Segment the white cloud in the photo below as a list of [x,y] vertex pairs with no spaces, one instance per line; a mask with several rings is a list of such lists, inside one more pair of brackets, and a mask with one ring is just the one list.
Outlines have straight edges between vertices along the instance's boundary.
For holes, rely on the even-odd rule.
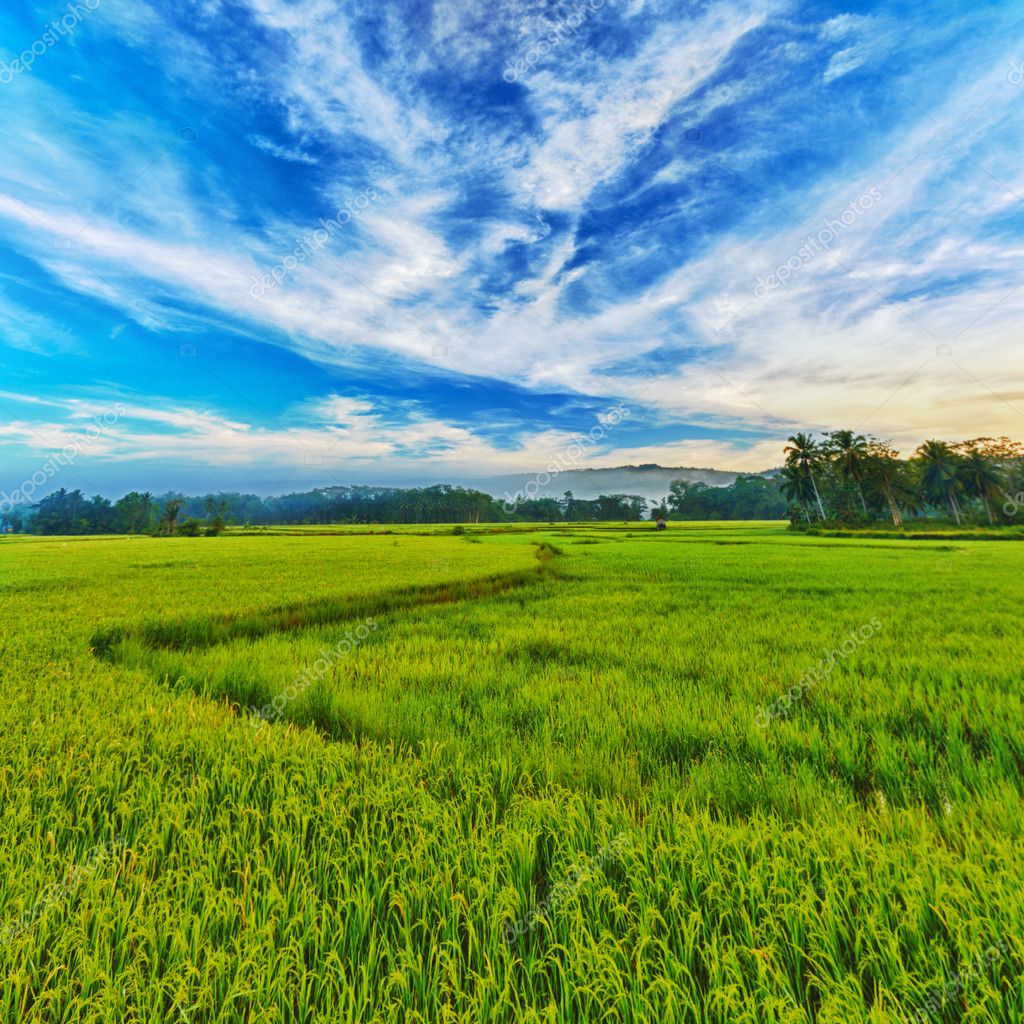
[[[589,194],[630,166],[672,110],[721,69],[736,42],[779,9],[773,4],[722,4],[694,21],[665,24],[626,56],[595,57],[583,76],[577,54],[557,52],[527,79],[529,99],[543,129],[536,138],[464,137],[411,91],[403,25],[388,23],[395,54],[371,71],[364,66],[349,27],[326,0],[287,4],[249,0],[259,24],[286,42],[287,57],[252,86],[284,106],[296,141],[325,135],[340,147],[356,133],[380,149],[357,173],[341,166],[323,198],[337,206],[365,183],[384,196],[261,301],[251,299],[248,287],[316,226],[269,215],[257,234],[212,177],[199,188],[176,126],[86,116],[44,82],[27,80],[6,127],[14,140],[0,169],[0,213],[11,245],[78,293],[102,298],[150,329],[193,330],[195,315],[173,309],[199,302],[212,313],[283,332],[288,347],[326,364],[345,364],[355,347],[393,353],[450,371],[502,379],[532,388],[627,396],[670,417],[767,427],[854,425],[908,439],[925,431],[1020,433],[1015,403],[991,396],[1023,387],[1016,348],[1024,297],[1019,290],[1022,248],[978,228],[1019,208],[1024,177],[1011,140],[1021,132],[1019,90],[1005,82],[1006,61],[952,90],[948,103],[874,141],[879,154],[865,171],[842,170],[793,197],[796,221],[755,230],[742,221],[640,297],[601,296],[596,309],[574,314],[564,301],[568,284],[589,271],[561,272],[576,251],[571,232],[556,244],[541,268],[479,314],[468,275],[515,243],[545,244],[550,230],[537,214],[544,207],[577,217]],[[406,457],[415,448],[439,463],[532,467],[558,435],[523,435],[519,449],[501,450],[471,431],[423,416],[397,426],[375,409],[334,403],[323,427],[272,430],[190,409],[137,410],[138,444],[119,434],[119,458],[174,450],[153,424],[187,432],[196,458],[214,458],[219,443],[243,460],[263,449],[281,461],[302,457],[303,446],[329,438],[345,458]],[[882,192],[879,204],[765,301],[754,297],[755,280],[795,253],[803,237],[873,186]],[[499,215],[480,217],[480,239],[456,251],[437,226],[469,171],[486,172],[513,197]],[[828,82],[889,51],[892,31],[878,21],[845,14],[821,26],[818,43],[836,47],[824,75]],[[494,48],[490,36],[465,37],[473,10],[447,3],[434,9],[433,38],[483,67]],[[7,300],[0,307],[0,328],[9,344],[45,347],[75,344],[47,314],[28,314]],[[638,461],[720,458],[735,468],[757,468],[765,452],[701,440],[685,448],[631,449]],[[607,368],[643,358],[668,344],[697,350],[677,367],[630,379]],[[700,117],[757,91],[765,82],[740,76],[701,95]],[[162,19],[145,5],[121,27],[131,40],[158,40]],[[764,135],[754,132],[727,155],[740,170],[763,155]],[[686,157],[662,171],[663,182],[711,172],[697,158]],[[256,145],[305,169],[305,150],[257,136]],[[59,134],[38,129],[58,106],[65,126]],[[502,5],[493,17],[514,31],[512,6]],[[199,55],[203,75],[216,75],[216,67]],[[651,9],[636,3],[632,17],[649,18]]]
[[871,62],[877,62],[890,53],[895,45],[895,31],[884,19],[877,16],[844,14],[826,21],[821,27],[819,34],[824,41],[841,44],[841,48],[832,55],[822,77],[823,83],[827,84]]
[[[87,423],[116,407],[118,414],[89,444],[86,456],[109,462],[154,460],[201,466],[276,468],[285,471],[312,465],[336,473],[364,472],[370,465],[384,475],[414,472],[421,477],[433,474],[531,471],[545,464],[575,441],[576,435],[567,431],[518,429],[513,447],[499,447],[480,433],[425,414],[411,402],[388,408],[347,396],[331,395],[306,404],[292,411],[301,425],[269,427],[178,404],[146,405],[113,396],[108,401],[73,397],[45,403],[64,412],[63,419],[15,420],[0,424],[0,445],[27,450],[39,458],[80,438]],[[587,464],[605,462],[612,456],[590,447],[581,462]],[[9,394],[16,402],[25,400],[23,395]]]
[[318,162],[315,158],[298,149],[279,145],[262,135],[255,134],[247,137],[248,141],[257,148],[270,155],[286,161],[316,166]]
[[542,118],[544,140],[531,150],[527,164],[514,177],[522,203],[547,208],[575,210],[596,187],[616,175],[649,141],[652,134],[681,99],[691,93],[716,70],[737,40],[764,20],[764,9],[734,9],[726,4],[710,10],[702,19],[665,26],[655,33],[637,56],[597,60],[586,78],[563,78],[559,72],[560,51],[551,57],[549,64],[526,79]]
[[838,51],[832,56],[823,74],[823,80],[826,84],[851,72],[862,66],[869,56],[863,48],[854,46]]

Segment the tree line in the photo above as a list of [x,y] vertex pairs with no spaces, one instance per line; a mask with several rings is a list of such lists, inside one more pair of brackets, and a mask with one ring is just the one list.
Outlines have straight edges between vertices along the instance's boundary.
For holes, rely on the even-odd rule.
[[982,437],[956,442],[926,440],[905,460],[889,442],[847,430],[835,430],[816,440],[809,432],[791,435],[785,448],[785,465],[780,474],[782,493],[789,503],[789,515],[794,525],[833,522],[851,525],[889,520],[897,528],[911,517],[947,518],[957,525],[1010,523],[1021,509],[1020,493],[1024,490],[1024,445],[1005,437]]
[[740,475],[729,486],[713,486],[702,482],[681,480],[672,483],[666,500],[652,510],[652,518],[662,517],[680,520],[771,520],[784,518],[787,513],[787,501],[780,492],[779,483],[774,473],[756,475]]
[[784,518],[787,506],[772,479],[762,476],[741,476],[729,488],[681,481],[672,484],[669,496],[654,505],[643,496],[623,494],[601,495],[593,499],[576,498],[569,490],[560,498],[548,497],[520,500],[512,506],[481,491],[446,484],[420,488],[340,486],[270,497],[232,491],[193,497],[172,491],[162,495],[133,491],[115,501],[99,496],[87,497],[79,490],[59,489],[32,506],[22,506],[0,516],[0,530],[50,535],[104,534],[215,535],[228,526],[371,524],[639,521],[646,518],[701,519]]
[[18,507],[0,516],[0,531],[52,535],[104,534],[215,535],[229,525],[287,525],[545,522],[636,520],[646,515],[648,502],[639,495],[603,495],[591,500],[575,498],[568,490],[562,499],[544,498],[520,501],[510,510],[502,501],[478,490],[443,484],[420,488],[341,486],[271,497],[233,492],[194,496],[171,492],[159,496],[134,490],[115,501],[99,496],[88,498],[79,490],[59,489],[30,506]]

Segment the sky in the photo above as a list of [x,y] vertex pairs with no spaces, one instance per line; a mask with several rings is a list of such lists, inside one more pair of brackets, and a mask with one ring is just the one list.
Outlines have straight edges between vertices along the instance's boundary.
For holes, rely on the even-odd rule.
[[280,493],[316,485],[456,481],[543,469],[569,452],[580,467],[646,463],[756,471],[780,464],[787,434],[845,427],[892,440],[907,455],[925,437],[1024,436],[1024,2],[872,3],[454,0],[91,0],[68,4],[4,0],[0,23],[0,492],[46,476],[36,496],[61,485],[114,497],[130,489]]

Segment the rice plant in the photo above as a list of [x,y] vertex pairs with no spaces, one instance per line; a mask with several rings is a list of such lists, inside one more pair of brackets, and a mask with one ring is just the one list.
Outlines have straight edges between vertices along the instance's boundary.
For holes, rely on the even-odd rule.
[[20,539],[0,542],[0,748],[0,1015],[9,1021],[378,1022],[576,1021],[803,1022],[1024,1022],[1024,832],[1020,596],[1024,546],[951,536],[912,540],[795,535],[774,524],[676,524],[661,534],[644,524],[498,529],[293,530],[193,539]]

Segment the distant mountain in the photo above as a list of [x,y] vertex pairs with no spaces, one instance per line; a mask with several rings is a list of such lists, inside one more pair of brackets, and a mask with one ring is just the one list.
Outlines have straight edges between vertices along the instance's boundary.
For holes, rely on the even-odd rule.
[[729,486],[740,474],[736,472],[692,467],[665,467],[654,464],[643,464],[600,469],[565,470],[554,474],[545,483],[546,473],[516,474],[467,481],[467,484],[501,499],[510,500],[516,496],[561,498],[565,491],[570,490],[576,498],[592,499],[602,495],[622,493],[640,495],[652,501],[660,501],[668,494],[671,483],[677,480],[698,481],[717,487]]

